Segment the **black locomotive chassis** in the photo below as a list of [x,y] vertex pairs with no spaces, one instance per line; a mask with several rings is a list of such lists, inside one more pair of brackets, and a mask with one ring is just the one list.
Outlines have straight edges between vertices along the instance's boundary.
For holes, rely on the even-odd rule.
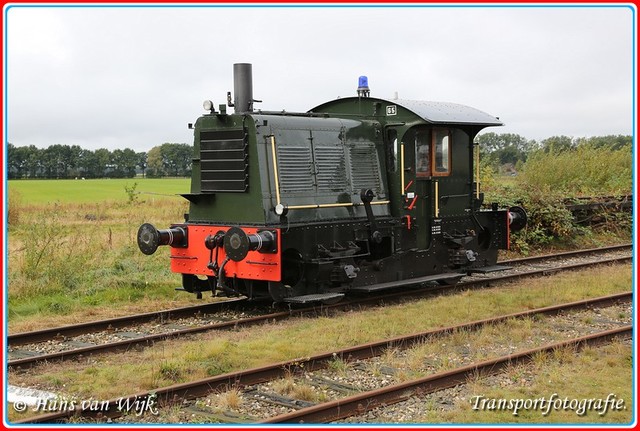
[[468,216],[437,219],[432,223],[430,246],[423,251],[415,247],[417,227],[414,221],[409,230],[404,219],[391,218],[375,220],[382,239],[378,242],[371,239],[372,235],[368,221],[318,223],[301,226],[282,226],[282,283],[271,283],[270,294],[281,298],[319,293],[347,291],[351,288],[411,279],[424,276],[455,272],[465,274],[471,269],[496,265],[498,248],[507,248],[507,211],[477,211],[475,218]]

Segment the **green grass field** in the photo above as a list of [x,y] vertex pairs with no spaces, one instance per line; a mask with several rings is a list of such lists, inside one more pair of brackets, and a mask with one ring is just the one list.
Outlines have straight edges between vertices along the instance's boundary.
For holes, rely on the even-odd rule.
[[130,188],[136,185],[135,192],[140,194],[140,198],[144,199],[146,195],[167,195],[171,196],[182,193],[188,193],[190,188],[190,178],[170,178],[164,179],[133,178],[131,179],[100,179],[78,180],[12,180],[7,182],[9,193],[16,192],[24,204],[42,204],[59,202],[64,203],[80,203],[110,201],[129,201],[129,195],[124,187]]

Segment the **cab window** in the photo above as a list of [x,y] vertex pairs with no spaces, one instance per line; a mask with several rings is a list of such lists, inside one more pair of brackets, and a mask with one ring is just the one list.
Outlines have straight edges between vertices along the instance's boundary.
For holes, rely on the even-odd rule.
[[397,130],[393,129],[387,130],[385,147],[387,162],[387,171],[393,173],[398,170],[398,143]]
[[431,177],[431,164],[429,160],[430,154],[431,135],[430,131],[416,133],[415,141],[416,157],[416,177]]
[[432,166],[433,176],[445,176],[450,174],[451,168],[451,134],[449,129],[435,128],[434,127],[432,135],[433,135],[432,142],[433,149]]

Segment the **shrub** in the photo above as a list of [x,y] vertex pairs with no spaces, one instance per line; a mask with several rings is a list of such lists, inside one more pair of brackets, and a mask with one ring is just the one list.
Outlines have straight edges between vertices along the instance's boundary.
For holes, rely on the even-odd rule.
[[632,190],[632,149],[630,144],[613,145],[593,145],[588,142],[581,145],[568,147],[561,150],[550,148],[533,151],[519,170],[520,174],[516,177],[490,177],[489,171],[482,169],[481,174],[487,203],[496,202],[505,207],[520,205],[524,207],[528,215],[528,223],[524,229],[511,235],[511,248],[526,254],[532,250],[552,245],[572,245],[584,243],[584,239],[592,240],[596,231],[605,233],[604,237],[626,239],[631,230],[630,215],[625,213],[605,213],[597,216],[604,221],[597,226],[585,226],[578,224],[573,215],[566,207],[568,198],[590,196],[595,198],[603,196],[617,196],[630,194]]
[[626,145],[616,150],[606,147],[596,148],[590,145],[581,145],[574,149],[562,151],[555,151],[545,152],[541,150],[531,154],[524,165],[524,171],[519,178],[519,183],[524,187],[537,187],[542,193],[552,192],[561,193],[567,196],[590,196],[623,195],[631,193],[632,187],[632,149],[630,145]]

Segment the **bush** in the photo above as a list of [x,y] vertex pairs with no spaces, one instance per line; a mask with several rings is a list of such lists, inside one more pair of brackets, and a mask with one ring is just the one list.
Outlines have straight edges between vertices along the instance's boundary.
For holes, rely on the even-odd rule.
[[590,196],[596,198],[606,196],[620,196],[632,193],[632,148],[630,144],[614,141],[609,145],[602,141],[587,140],[580,145],[563,147],[559,150],[549,146],[531,153],[521,168],[517,177],[490,177],[490,172],[482,168],[481,173],[486,198],[485,202],[497,202],[503,207],[521,205],[528,213],[528,223],[524,229],[511,235],[511,248],[526,254],[532,250],[552,246],[572,246],[597,242],[597,234],[610,241],[627,240],[632,228],[630,213],[605,213],[596,215],[602,222],[595,226],[585,226],[578,224],[573,215],[565,206],[569,198]]
[[630,194],[632,190],[632,149],[630,145],[626,145],[616,150],[606,147],[597,148],[590,145],[581,145],[574,149],[563,151],[555,151],[545,152],[541,150],[531,154],[524,165],[524,172],[518,177],[520,183],[523,188],[535,187],[543,193],[553,192],[563,194],[567,197],[572,196],[601,196]]
[[497,187],[488,192],[486,202],[497,202],[502,208],[517,205],[521,206],[526,210],[528,219],[526,227],[520,231],[512,233],[510,237],[510,249],[527,255],[533,250],[548,246],[555,242],[570,243],[576,235],[585,233],[585,228],[576,224],[572,214],[565,206],[563,195],[555,193],[543,193],[534,187],[524,189],[518,185]]

